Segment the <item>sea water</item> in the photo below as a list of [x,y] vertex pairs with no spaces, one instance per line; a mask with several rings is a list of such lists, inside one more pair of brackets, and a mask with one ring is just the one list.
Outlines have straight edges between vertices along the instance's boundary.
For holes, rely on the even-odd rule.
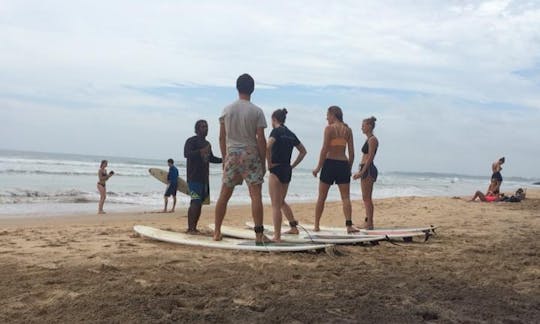
[[[154,178],[148,172],[148,168],[161,168],[167,170],[167,157],[161,160],[119,157],[108,157],[68,154],[28,152],[0,150],[0,217],[20,217],[24,215],[47,215],[85,213],[96,213],[99,196],[96,186],[100,161],[106,158],[109,162],[108,171],[114,170],[115,174],[107,183],[107,197],[105,211],[156,211],[162,208],[165,185]],[[374,198],[413,196],[470,196],[477,190],[485,190],[489,183],[489,176],[469,176],[452,174],[391,172],[381,171],[373,192]],[[317,200],[318,179],[313,177],[309,169],[296,168],[293,172],[293,178],[289,188],[288,202],[311,202]],[[211,201],[215,204],[221,184],[221,165],[211,164],[210,175]],[[526,187],[539,179],[529,179],[505,177],[503,188],[508,194],[520,187]],[[231,200],[232,204],[250,203],[249,195],[246,185],[237,186]],[[358,181],[352,181],[351,186],[351,199],[356,200],[361,199],[360,186]],[[184,208],[189,205],[189,197],[179,193],[177,207]],[[185,159],[179,159],[176,164],[181,177],[186,178]],[[330,189],[328,200],[339,200],[338,188],[334,186]],[[269,203],[268,188],[266,182],[263,186],[263,198],[265,203]]]

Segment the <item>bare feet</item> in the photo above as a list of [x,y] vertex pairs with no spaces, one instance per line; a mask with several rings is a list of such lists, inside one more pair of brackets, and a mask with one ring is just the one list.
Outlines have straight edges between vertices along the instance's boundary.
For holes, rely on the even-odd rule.
[[98,211],[98,214],[106,214],[106,212],[102,210],[103,211]]
[[347,233],[349,234],[353,233],[357,233],[361,231],[356,227],[354,226],[347,226]]
[[219,232],[215,231],[213,236],[213,240],[216,241],[220,241],[224,238],[222,238],[222,234]]
[[274,237],[270,240],[275,243],[280,243],[282,242],[281,238],[276,238]]
[[173,209],[168,212],[170,213],[174,213],[176,211]]
[[192,235],[199,235],[200,233],[200,231],[196,229],[192,230],[193,229],[190,229],[186,230],[186,233]]
[[256,233],[256,243],[259,244],[264,243],[268,243],[273,242],[263,233]]
[[288,230],[289,231],[284,232],[284,234],[299,234],[299,232],[297,228],[298,227],[293,227]]

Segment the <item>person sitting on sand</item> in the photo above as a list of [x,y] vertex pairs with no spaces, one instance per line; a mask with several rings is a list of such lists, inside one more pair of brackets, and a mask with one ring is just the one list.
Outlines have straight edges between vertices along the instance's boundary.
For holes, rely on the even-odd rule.
[[503,199],[503,195],[500,195],[498,192],[496,193],[489,191],[485,194],[480,191],[476,191],[476,192],[470,201],[474,201],[478,199],[483,202],[495,202],[499,201]]
[[104,204],[106,197],[106,181],[111,177],[114,175],[114,171],[107,172],[108,161],[106,160],[102,160],[100,165],[100,169],[98,171],[98,177],[97,188],[100,194],[100,199],[98,205],[98,214],[105,214],[105,211],[103,209]]
[[[328,108],[326,120],[329,122],[324,131],[324,138],[317,167],[311,172],[315,178],[320,171],[320,176],[317,205],[316,203],[314,231],[320,231],[320,220],[325,206],[325,202],[330,188],[335,182],[339,189],[343,206],[343,212],[346,220],[345,223],[348,233],[356,232],[360,231],[352,225],[352,208],[350,198],[350,187],[351,169],[354,159],[354,153],[353,134],[351,129],[343,121],[343,114],[341,108],[337,106],[332,106]],[[348,150],[348,157],[345,152]]]
[[176,197],[178,185],[178,174],[179,176],[178,170],[174,165],[174,160],[170,158],[167,162],[168,162],[169,170],[167,176],[167,187],[164,196],[164,207],[163,212],[165,213],[167,212],[167,208],[169,197],[172,196],[173,198],[173,205],[171,211],[169,212],[174,213],[177,200]]
[[188,210],[188,226],[187,233],[198,233],[197,226],[202,210],[202,204],[210,204],[209,177],[209,163],[222,163],[222,159],[214,156],[212,152],[211,145],[206,139],[208,132],[208,124],[206,120],[198,120],[195,124],[195,135],[186,140],[184,147],[184,156],[187,160],[186,165],[187,180],[191,198],[190,206]]
[[373,161],[379,145],[378,140],[373,134],[373,130],[375,126],[376,117],[371,117],[363,120],[362,127],[362,132],[366,135],[367,139],[362,148],[362,162],[361,160],[359,171],[353,175],[353,179],[361,178],[361,186],[362,196],[365,208],[366,215],[364,228],[370,230],[374,229],[374,223],[373,219],[374,213],[374,206],[372,200],[372,195],[374,182],[377,181],[378,171]]
[[251,200],[251,209],[257,245],[270,240],[264,235],[262,193],[262,185],[266,171],[266,141],[264,131],[267,125],[263,110],[251,102],[251,96],[254,90],[254,79],[248,74],[244,74],[238,77],[236,84],[239,99],[226,107],[219,119],[220,123],[220,147],[224,162],[222,184],[220,194],[215,209],[215,223],[214,240],[218,241],[222,239],[221,226],[226,212],[227,206],[236,185],[240,185],[245,180],[247,184]]
[[[293,234],[299,234],[297,227],[298,223],[294,218],[292,210],[285,200],[292,174],[292,170],[301,162],[307,153],[305,148],[294,133],[284,125],[287,113],[287,109],[283,108],[273,112],[272,117],[272,123],[273,129],[269,137],[267,144],[267,155],[268,169],[270,173],[269,178],[269,193],[271,198],[273,215],[274,233],[273,241],[277,242],[281,242],[281,234],[282,212],[284,213],[289,222],[291,229],[286,233]],[[292,152],[295,147],[300,152],[292,165],[290,163]]]

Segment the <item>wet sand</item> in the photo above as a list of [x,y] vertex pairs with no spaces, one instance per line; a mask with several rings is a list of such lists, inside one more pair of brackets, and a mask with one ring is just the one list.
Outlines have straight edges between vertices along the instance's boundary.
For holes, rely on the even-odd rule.
[[[447,197],[376,199],[376,226],[403,226],[438,225],[437,235],[425,243],[420,240],[396,245],[384,242],[377,246],[339,246],[337,254],[317,253],[288,253],[276,254],[207,249],[158,242],[138,237],[132,230],[132,225],[141,224],[177,231],[186,230],[186,210],[178,210],[175,214],[127,213],[16,219],[0,219],[0,323],[84,322],[115,323],[221,322],[260,323],[356,323],[360,322],[403,323],[429,322],[438,323],[540,323],[540,264],[538,239],[540,235],[540,191],[529,190],[527,199],[520,203],[473,203]],[[225,221],[226,225],[241,225],[250,219],[250,206],[234,206],[229,208]],[[328,203],[322,221],[323,225],[341,226],[344,222],[340,203]],[[314,203],[293,205],[293,209],[300,223],[312,223]],[[213,207],[204,207],[199,229],[213,222]],[[364,212],[361,202],[355,201],[353,205],[355,223],[360,223]],[[271,219],[270,206],[265,206],[266,223]]]

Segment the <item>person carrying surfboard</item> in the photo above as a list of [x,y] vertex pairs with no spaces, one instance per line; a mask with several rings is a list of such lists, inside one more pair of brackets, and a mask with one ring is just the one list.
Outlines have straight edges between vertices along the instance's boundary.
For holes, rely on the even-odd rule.
[[200,217],[203,204],[209,204],[209,163],[222,163],[222,159],[214,156],[212,152],[211,145],[206,139],[208,132],[208,124],[206,120],[198,120],[195,124],[195,131],[196,135],[187,139],[184,146],[184,156],[186,159],[186,166],[187,180],[191,199],[190,206],[188,210],[188,226],[187,233],[198,233],[197,226]]
[[218,241],[222,239],[221,226],[225,215],[228,202],[232,195],[235,186],[246,182],[250,193],[252,214],[256,236],[256,242],[260,244],[269,240],[264,234],[263,220],[262,185],[264,181],[266,153],[266,142],[264,130],[267,126],[266,120],[262,109],[250,102],[254,88],[254,79],[248,74],[242,74],[237,79],[236,86],[238,93],[239,99],[224,108],[222,115],[219,119],[220,123],[220,149],[224,160],[222,184],[220,193],[215,210],[215,221],[214,240]]
[[168,161],[169,171],[167,175],[167,186],[166,191],[164,195],[164,208],[163,212],[165,213],[167,212],[167,208],[169,197],[172,196],[173,198],[173,205],[170,211],[172,213],[175,211],[176,201],[177,203],[176,196],[178,185],[178,174],[179,176],[178,170],[174,165],[174,160],[170,158]]
[[[290,229],[286,234],[299,234],[297,227],[298,223],[295,219],[292,210],[285,200],[292,174],[292,170],[301,162],[307,153],[305,148],[294,133],[285,126],[285,121],[287,113],[287,109],[283,108],[273,112],[272,117],[272,125],[273,129],[269,137],[267,145],[267,155],[268,169],[270,173],[269,180],[269,191],[272,204],[274,231],[273,241],[277,242],[281,242],[281,234],[282,212],[289,221]],[[299,153],[292,165],[290,164],[292,152],[295,147],[298,149]]]

